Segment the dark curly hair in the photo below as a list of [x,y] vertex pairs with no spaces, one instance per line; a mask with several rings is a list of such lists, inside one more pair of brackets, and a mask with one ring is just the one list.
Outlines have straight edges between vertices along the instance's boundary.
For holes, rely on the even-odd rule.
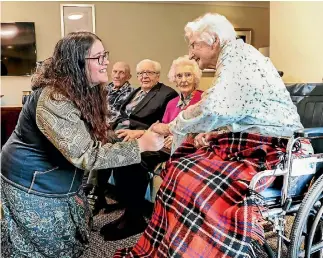
[[[109,115],[107,103],[107,93],[102,85],[91,87],[87,76],[86,67],[86,62],[85,58],[88,54],[91,47],[96,40],[100,40],[95,34],[88,32],[72,32],[60,40],[56,45],[52,57],[40,63],[32,77],[32,90],[49,86],[55,87],[55,92],[60,93],[72,101],[81,112],[81,118],[85,121],[88,126],[90,131],[96,138],[104,143],[108,141],[114,141],[111,138],[112,133],[107,122],[107,119]],[[53,99],[54,94],[50,95]]]

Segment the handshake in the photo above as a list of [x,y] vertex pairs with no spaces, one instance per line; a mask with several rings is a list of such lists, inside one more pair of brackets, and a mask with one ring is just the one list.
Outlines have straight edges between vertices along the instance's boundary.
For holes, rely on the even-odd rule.
[[[161,123],[158,121],[152,125],[148,130],[135,130],[123,129],[116,131],[118,138],[123,138],[123,141],[128,141],[132,140],[137,139],[139,146],[141,152],[148,151],[158,151],[162,149],[165,152],[170,153],[171,148],[172,144],[173,138],[169,129],[169,125]],[[213,132],[203,133],[198,134],[194,139],[194,144],[196,148],[200,148],[209,145],[209,141],[214,137],[220,132],[214,131]]]
[[148,130],[139,130],[121,129],[116,131],[118,138],[123,138],[123,142],[125,142],[137,139],[139,147],[141,152],[150,151],[160,151],[165,145],[164,151],[169,152],[171,147],[172,141],[172,137],[170,133],[168,124],[159,123],[159,121],[155,122],[157,123],[152,124]]

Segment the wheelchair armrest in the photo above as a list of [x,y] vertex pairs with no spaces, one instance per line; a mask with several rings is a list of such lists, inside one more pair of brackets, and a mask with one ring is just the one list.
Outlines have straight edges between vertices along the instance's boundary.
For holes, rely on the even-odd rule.
[[313,128],[308,128],[302,129],[295,131],[294,132],[294,136],[295,138],[302,137],[323,137],[323,127],[317,127]]
[[249,188],[251,190],[255,190],[257,185],[258,181],[264,177],[273,176],[281,176],[287,174],[287,170],[275,169],[273,170],[267,170],[260,172],[257,173],[252,179],[250,183]]

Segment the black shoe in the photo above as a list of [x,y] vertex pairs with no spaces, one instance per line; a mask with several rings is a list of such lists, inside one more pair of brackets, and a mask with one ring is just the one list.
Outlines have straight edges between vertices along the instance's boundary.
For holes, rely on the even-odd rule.
[[93,216],[97,215],[100,211],[102,209],[107,205],[104,194],[100,191],[99,191],[97,187],[93,187],[93,188],[87,197],[88,202]]
[[124,214],[118,219],[112,222],[107,224],[100,229],[100,235],[102,235],[103,236],[105,241],[114,241],[124,239],[129,237],[143,232],[146,228],[148,224],[142,216],[136,216],[136,218],[127,216]]

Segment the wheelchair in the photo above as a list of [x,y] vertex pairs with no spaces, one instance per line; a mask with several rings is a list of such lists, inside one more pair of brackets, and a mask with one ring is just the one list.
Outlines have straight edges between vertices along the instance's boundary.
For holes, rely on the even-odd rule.
[[[286,85],[293,101],[296,106],[302,122],[305,129],[294,132],[294,135],[289,140],[287,148],[286,158],[281,169],[263,171],[258,173],[252,180],[249,187],[250,192],[254,192],[259,181],[265,177],[272,176],[276,177],[274,184],[259,194],[263,197],[265,209],[262,213],[263,219],[273,225],[273,230],[277,235],[277,248],[276,255],[267,242],[263,245],[268,257],[282,257],[283,249],[284,244],[287,248],[287,258],[293,258],[304,257],[323,258],[323,83],[316,84],[300,84]],[[293,157],[292,150],[295,144],[299,143],[299,139],[310,139],[315,154],[300,158]],[[294,216],[294,221],[288,237],[285,228],[287,216]]]
[[[323,83],[316,84],[300,84],[286,85],[288,90],[300,116],[302,124],[306,129],[295,132],[293,137],[289,141],[286,158],[282,169],[268,170],[258,173],[252,180],[249,187],[250,192],[254,192],[259,181],[263,178],[269,176],[275,176],[276,178],[273,185],[260,193],[264,200],[265,207],[269,207],[262,214],[263,218],[268,222],[273,224],[273,228],[277,235],[277,249],[276,254],[266,242],[264,248],[268,257],[282,257],[284,243],[288,249],[287,258],[293,258],[304,257],[323,258]],[[314,155],[298,159],[294,159],[292,153],[293,147],[300,139],[310,139],[314,150]],[[155,201],[155,197],[162,181],[158,174],[149,173],[151,179],[147,189],[145,199],[153,203]],[[286,221],[288,216],[295,216],[290,235],[286,237],[285,227]],[[303,164],[311,165],[311,171],[302,171],[302,167],[307,167]],[[108,182],[113,185],[115,181],[112,174]],[[298,168],[296,173],[294,167]],[[292,182],[296,181],[296,185]]]

